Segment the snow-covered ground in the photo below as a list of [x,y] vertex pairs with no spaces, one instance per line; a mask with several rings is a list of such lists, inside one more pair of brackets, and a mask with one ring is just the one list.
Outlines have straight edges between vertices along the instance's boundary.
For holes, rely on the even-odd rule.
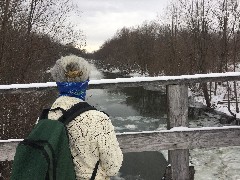
[[[228,109],[228,102],[227,104],[228,95],[227,88],[228,90],[227,83],[222,83],[222,85],[217,87],[216,95],[212,92],[211,98],[211,102],[212,108],[213,106],[216,111],[222,112],[230,116],[232,116],[231,115]],[[232,113],[236,114],[236,118],[239,118],[240,120],[240,113],[237,112],[236,105],[235,101],[236,101],[235,95],[233,93],[233,82],[229,82],[230,92],[231,92],[230,99],[230,109],[232,112]],[[200,103],[206,105],[206,103],[204,97],[200,94],[201,95],[197,95],[193,93],[189,90],[189,97],[191,97],[191,102],[193,102],[193,107],[197,101],[197,103]],[[239,100],[240,90],[240,86],[239,82],[236,82],[237,92],[238,102]],[[239,104],[240,106],[240,101]]]

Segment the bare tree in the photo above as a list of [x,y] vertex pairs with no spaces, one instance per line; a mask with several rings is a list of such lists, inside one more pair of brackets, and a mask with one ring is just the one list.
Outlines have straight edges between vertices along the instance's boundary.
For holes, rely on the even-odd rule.
[[3,15],[1,25],[0,45],[0,63],[2,62],[4,51],[5,41],[6,37],[6,33],[8,21],[9,12],[10,0],[5,0],[7,1],[2,1],[4,2],[1,6],[1,7],[3,10]]

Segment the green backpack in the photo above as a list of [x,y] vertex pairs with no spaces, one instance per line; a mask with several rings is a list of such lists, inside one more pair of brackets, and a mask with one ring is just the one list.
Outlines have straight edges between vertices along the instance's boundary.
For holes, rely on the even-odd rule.
[[[76,180],[76,174],[75,174],[73,161],[69,145],[69,141],[68,136],[66,125],[72,120],[82,113],[89,110],[96,110],[86,102],[82,102],[73,106],[73,107],[66,111],[61,108],[57,108],[52,110],[46,109],[43,111],[39,121],[26,139],[25,139],[18,145],[14,159],[12,171],[11,180]],[[64,114],[57,120],[53,120],[47,119],[48,112],[56,110],[61,110]],[[96,165],[92,175],[91,180],[94,180],[96,175],[99,162],[99,160]]]

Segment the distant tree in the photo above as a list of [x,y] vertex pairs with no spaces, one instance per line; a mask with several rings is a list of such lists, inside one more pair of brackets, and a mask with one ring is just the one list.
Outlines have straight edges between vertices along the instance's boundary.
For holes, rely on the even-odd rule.
[[[222,72],[226,71],[227,64],[232,60],[239,61],[238,54],[238,38],[240,33],[235,28],[239,26],[237,17],[239,13],[238,8],[238,4],[236,0],[226,0],[222,1],[214,0],[176,0],[168,7],[163,21],[162,19],[152,22],[147,22],[134,28],[124,28],[118,31],[112,38],[107,40],[100,48],[99,50],[94,53],[94,57],[106,61],[110,64],[117,67],[124,64],[136,64],[140,71],[147,71],[155,75],[163,73],[167,75],[190,74],[216,72]],[[207,99],[208,91],[205,84],[203,88]],[[228,6],[227,11],[221,8]],[[208,100],[208,106],[210,106],[210,100]],[[233,34],[231,30],[235,29]],[[232,49],[236,49],[235,53]],[[235,18],[230,18],[230,16]]]

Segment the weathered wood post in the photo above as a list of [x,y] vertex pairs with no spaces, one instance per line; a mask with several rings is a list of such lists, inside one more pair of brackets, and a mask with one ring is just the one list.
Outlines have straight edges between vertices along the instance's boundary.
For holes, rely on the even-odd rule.
[[[167,91],[168,113],[168,129],[181,126],[188,127],[188,86],[184,85],[168,85],[167,87]],[[171,164],[171,169],[172,179],[175,180],[190,180],[189,173],[189,150],[169,150],[168,152],[169,164]]]

